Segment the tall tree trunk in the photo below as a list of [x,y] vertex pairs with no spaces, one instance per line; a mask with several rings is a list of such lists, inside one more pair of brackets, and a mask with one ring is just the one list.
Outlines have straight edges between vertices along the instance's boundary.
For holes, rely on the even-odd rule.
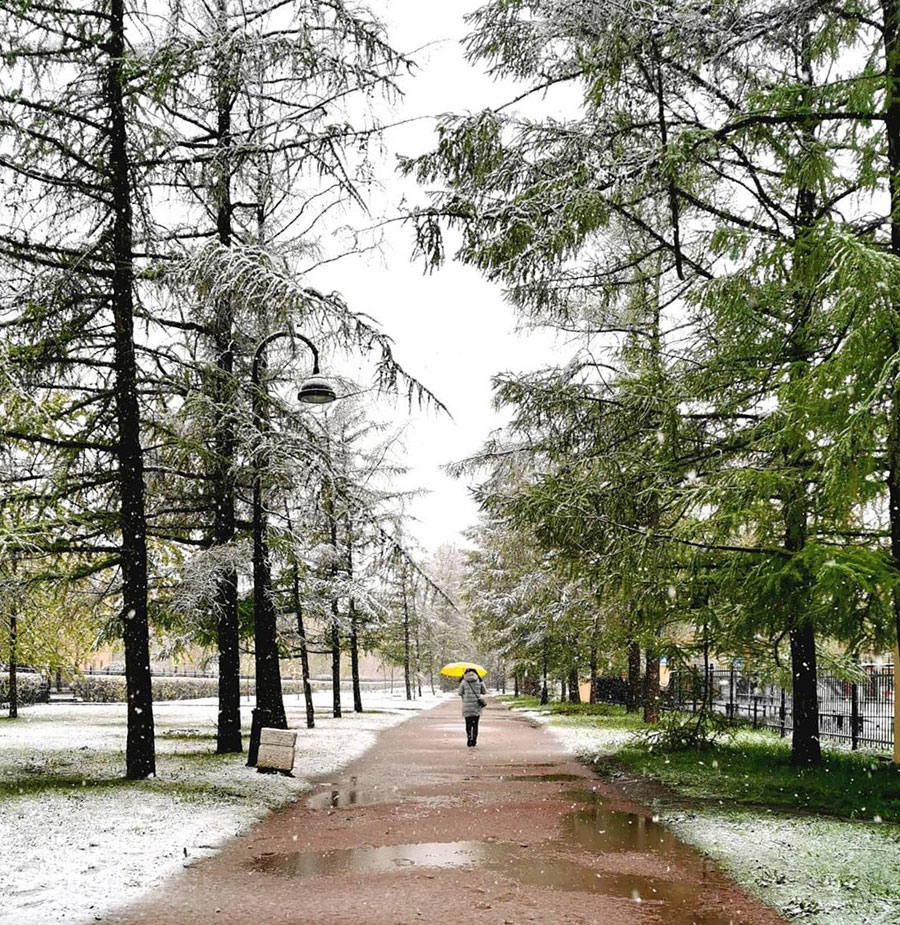
[[519,677],[518,672],[515,672],[513,676],[514,686],[514,697],[519,698]]
[[598,670],[598,648],[595,641],[593,642],[590,649],[590,680],[589,703],[593,704],[597,702]]
[[638,712],[641,702],[641,651],[639,643],[633,641],[628,644],[628,677],[626,710],[630,713]]
[[[349,640],[351,667],[352,693],[355,713],[363,713],[361,692],[359,657],[358,621],[354,598],[350,595],[348,603],[349,629]],[[352,584],[354,577],[354,541],[352,519],[348,516],[346,522],[347,546],[347,561],[348,579]]]
[[120,513],[123,638],[125,653],[127,708],[126,772],[127,779],[142,779],[155,773],[155,745],[149,647],[147,559],[144,468],[140,434],[140,417],[134,337],[134,287],[132,194],[124,96],[125,24],[124,0],[110,0],[107,80],[106,91],[109,113],[109,168],[114,211],[112,305],[114,326],[115,400],[118,429],[117,452]]
[[[305,629],[300,590],[299,572],[296,557],[292,557],[292,593],[298,633],[300,644],[301,667],[306,713],[306,726],[311,729],[315,727],[315,720],[310,677],[308,646]],[[289,513],[287,521],[289,532],[293,530]]]
[[14,611],[10,614],[9,637],[9,718],[14,719],[18,716],[17,658],[17,617]]
[[704,665],[703,698],[703,704],[701,712],[704,713],[712,709],[712,694],[710,682],[710,660],[709,627],[708,622],[704,622],[704,628],[703,661]]
[[283,699],[277,632],[277,615],[272,594],[271,570],[267,534],[267,519],[263,494],[263,476],[268,468],[268,454],[266,448],[268,429],[264,408],[265,346],[264,341],[258,349],[254,361],[253,390],[253,420],[260,444],[256,459],[252,506],[253,556],[253,579],[254,655],[256,682],[256,706],[254,710],[247,765],[256,766],[261,728],[265,727],[281,729],[288,728]]
[[810,620],[806,620],[791,629],[789,634],[792,668],[792,703],[793,725],[791,763],[796,766],[813,766],[821,764],[821,751],[819,735],[819,721],[817,695],[817,676],[814,628]]
[[[884,29],[885,68],[887,79],[885,99],[885,127],[887,138],[890,203],[890,252],[900,261],[900,0],[882,0],[883,23]],[[891,390],[889,408],[889,427],[886,451],[888,464],[887,480],[891,542],[891,556],[895,569],[900,570],[900,377],[895,375]],[[900,647],[900,592],[896,592],[893,600],[895,639]],[[900,339],[892,336],[891,350],[894,355],[900,350]],[[895,297],[893,312],[900,317],[900,297]],[[895,719],[900,716],[900,701],[895,693]]]
[[646,669],[645,674],[646,684],[643,719],[645,723],[655,723],[659,721],[660,715],[659,705],[660,701],[660,663],[658,654],[654,651],[648,649],[646,653]]
[[[332,548],[331,580],[334,586],[330,606],[329,634],[331,646],[332,710],[334,718],[342,718],[341,685],[341,641],[340,634],[339,601],[336,591],[337,578],[341,569],[339,558],[338,523],[335,501],[337,487],[328,476],[322,485],[322,499],[323,511],[327,519],[329,534],[329,543]],[[332,459],[330,443],[326,443],[328,458]]]
[[569,701],[576,704],[581,703],[579,680],[577,668],[573,667],[570,672],[568,681],[569,687]]
[[341,685],[341,667],[340,663],[341,653],[340,625],[339,620],[339,600],[333,596],[331,603],[330,635],[331,649],[332,688],[333,698],[333,718],[342,718]]
[[411,672],[411,661],[410,616],[407,595],[406,574],[404,569],[403,580],[403,622],[404,644],[404,673],[406,700],[410,701],[413,699],[412,693]]
[[[224,297],[217,302],[213,334],[216,363],[213,400],[217,411],[213,441],[214,459],[211,474],[212,501],[214,509],[213,541],[216,546],[226,546],[234,541],[236,530],[235,493],[233,479],[233,466],[236,449],[234,414],[235,404],[233,321],[233,307],[230,299]],[[230,567],[218,578],[214,606],[217,625],[217,643],[219,663],[217,753],[237,753],[242,751],[240,704],[240,651],[238,605],[238,578],[236,569]],[[216,161],[219,177],[213,192],[216,209],[217,238],[220,245],[227,248],[232,244],[231,152],[232,147],[231,112],[234,99],[231,56],[222,54],[216,73],[217,146],[220,151]],[[227,0],[218,0],[217,7],[220,34],[224,37],[227,32]]]
[[[794,569],[785,599],[791,653],[793,702],[792,764],[799,766],[819,765],[821,761],[818,712],[816,651],[814,624],[808,612],[807,580]],[[791,363],[788,373],[791,382],[801,382],[806,375],[811,358],[808,333],[811,303],[806,239],[815,219],[816,190],[802,185],[798,191],[793,267],[795,315],[790,350]],[[784,464],[790,482],[782,497],[786,551],[795,556],[804,549],[807,539],[808,504],[806,484],[809,458],[805,447],[792,442],[784,447]],[[808,87],[814,84],[810,48],[811,43],[809,23],[800,25],[801,64],[803,80]],[[804,126],[803,132],[811,150],[815,143],[815,127],[812,123]]]
[[414,615],[415,635],[415,675],[418,699],[422,699],[420,640],[420,622],[417,608]]
[[354,712],[363,713],[359,660],[358,619],[355,607],[355,602],[352,597],[349,602],[350,636],[349,642],[350,646],[351,670],[354,707]]
[[542,671],[542,684],[540,698],[540,705],[547,705],[549,701],[548,676],[548,657],[545,643],[543,650]]
[[[821,761],[819,730],[815,633],[812,619],[806,612],[806,590],[802,577],[794,580],[786,595],[788,615],[792,681],[792,705],[793,723],[791,763],[796,766],[820,765]],[[788,551],[796,553],[804,548],[806,540],[806,524],[807,516],[804,485],[800,484],[783,501],[786,531],[785,546]]]
[[560,676],[560,702],[565,702],[567,698],[567,689],[566,680],[565,676]]

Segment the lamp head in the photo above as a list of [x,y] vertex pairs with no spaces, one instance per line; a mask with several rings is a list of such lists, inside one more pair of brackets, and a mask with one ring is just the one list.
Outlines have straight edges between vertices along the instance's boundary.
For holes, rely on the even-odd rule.
[[299,401],[311,404],[326,404],[335,401],[337,396],[329,380],[319,375],[312,375],[301,384],[298,394]]

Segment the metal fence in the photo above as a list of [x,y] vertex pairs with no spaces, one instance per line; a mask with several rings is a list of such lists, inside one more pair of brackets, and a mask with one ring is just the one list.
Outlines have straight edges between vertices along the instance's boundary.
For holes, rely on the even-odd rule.
[[[861,665],[865,681],[849,682],[827,673],[820,674],[818,681],[819,725],[821,739],[839,743],[854,750],[861,747],[891,750],[893,745],[894,678],[892,665]],[[672,672],[669,680],[667,701],[673,708],[696,713],[706,703],[714,710],[736,720],[749,721],[754,728],[770,728],[785,736],[793,730],[792,693],[777,685],[766,683],[733,669],[688,668]]]

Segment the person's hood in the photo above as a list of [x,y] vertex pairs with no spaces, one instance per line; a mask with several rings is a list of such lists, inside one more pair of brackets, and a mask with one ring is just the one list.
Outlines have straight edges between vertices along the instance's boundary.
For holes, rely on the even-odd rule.
[[473,669],[467,669],[464,674],[462,678],[473,681],[481,681],[480,677],[477,672]]

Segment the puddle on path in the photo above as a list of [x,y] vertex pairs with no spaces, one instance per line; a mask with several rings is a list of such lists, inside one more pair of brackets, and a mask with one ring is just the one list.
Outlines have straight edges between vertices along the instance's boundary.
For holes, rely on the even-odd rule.
[[407,868],[475,868],[489,870],[532,886],[565,891],[595,893],[626,898],[671,915],[671,921],[701,925],[738,925],[727,915],[717,911],[698,912],[695,907],[698,893],[696,885],[670,881],[662,878],[592,870],[564,857],[553,857],[500,842],[457,841],[445,843],[420,843],[315,852],[303,852],[263,855],[247,863],[250,869],[259,873],[296,878],[343,875],[351,873],[388,873]]
[[508,779],[514,781],[553,782],[588,781],[587,777],[583,775],[564,773],[550,773],[546,774],[533,774],[511,775]]
[[322,852],[301,852],[265,855],[256,858],[248,864],[253,871],[285,876],[296,877],[343,874],[351,872],[382,873],[412,866],[437,868],[474,866],[481,858],[481,850],[490,845],[474,842],[422,843],[352,849],[339,849]]
[[[707,865],[660,824],[646,816],[606,809],[596,794],[590,791],[566,791],[566,796],[586,805],[561,817],[563,838],[529,848],[503,842],[460,841],[441,843],[420,843],[315,852],[302,852],[262,855],[247,863],[250,869],[260,873],[294,878],[343,875],[350,873],[387,873],[406,868],[474,868],[488,870],[538,888],[601,894],[629,899],[665,914],[670,921],[698,925],[740,925],[721,910],[697,910],[699,892],[696,876],[704,877]],[[693,872],[689,882],[642,875],[593,870],[570,855],[574,847],[585,861],[607,853],[657,853],[667,872],[674,865]],[[338,800],[352,791],[334,790]],[[317,796],[331,798],[330,792]]]
[[377,788],[359,788],[355,777],[350,777],[348,784],[331,784],[329,789],[313,794],[306,798],[306,807],[316,810],[340,809],[371,806],[379,804],[400,802],[438,806],[453,805],[453,798],[443,795],[411,795],[407,792],[401,792],[399,787]]
[[607,809],[599,795],[589,791],[570,791],[565,793],[565,797],[573,797],[575,802],[585,802],[587,807],[566,814],[561,819],[570,843],[574,842],[593,853],[624,852],[632,851],[641,852],[661,851],[687,858],[697,857],[692,851],[677,840],[673,833],[651,817],[640,814]]
[[353,775],[346,784],[331,784],[329,789],[315,794],[306,799],[306,803],[309,808],[316,809],[343,808],[357,806],[366,806],[382,802],[396,801],[397,788],[385,789],[374,788],[360,789],[357,785],[357,778]]

